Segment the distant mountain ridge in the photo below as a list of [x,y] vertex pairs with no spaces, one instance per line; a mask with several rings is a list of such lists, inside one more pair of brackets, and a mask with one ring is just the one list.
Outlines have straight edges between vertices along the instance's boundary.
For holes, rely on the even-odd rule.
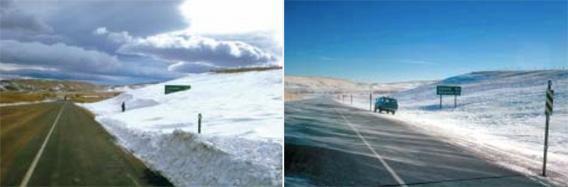
[[367,83],[357,82],[349,80],[337,78],[323,77],[294,76],[293,76],[285,76],[285,88],[287,92],[304,93],[314,93],[329,92],[333,93],[344,92],[368,92],[372,88],[374,93],[391,93],[413,88],[417,87],[421,85],[428,84],[435,82],[436,81],[410,81],[387,83]]
[[7,79],[5,80],[0,80],[0,91],[24,91],[28,92],[35,91],[90,91],[103,90],[107,88],[108,86],[79,81],[57,80],[33,79]]

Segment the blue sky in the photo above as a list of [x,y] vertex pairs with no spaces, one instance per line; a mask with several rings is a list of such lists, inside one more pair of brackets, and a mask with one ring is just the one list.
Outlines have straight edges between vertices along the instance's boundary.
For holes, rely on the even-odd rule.
[[446,77],[474,71],[491,70],[522,70],[560,68],[568,68],[568,1],[552,1],[544,2],[516,1],[492,2],[474,1],[421,1],[285,1],[285,75],[323,76],[344,78],[367,82],[388,82],[412,80],[441,79]]

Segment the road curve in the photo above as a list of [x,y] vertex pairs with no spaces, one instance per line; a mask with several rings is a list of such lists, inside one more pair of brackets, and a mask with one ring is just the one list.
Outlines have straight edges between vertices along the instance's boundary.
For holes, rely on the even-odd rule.
[[305,185],[348,186],[358,185],[373,186],[525,186],[544,186],[542,182],[494,164],[477,157],[467,150],[453,145],[421,132],[404,123],[383,118],[367,111],[344,106],[330,99],[320,98],[285,103],[285,177],[287,186]]

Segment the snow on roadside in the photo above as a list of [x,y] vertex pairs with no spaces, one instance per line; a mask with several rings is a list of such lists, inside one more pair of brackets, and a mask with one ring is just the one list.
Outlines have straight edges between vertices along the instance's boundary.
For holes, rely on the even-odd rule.
[[[547,80],[553,80],[553,89],[555,89],[555,110],[550,123],[550,130],[548,160],[548,178],[551,182],[561,185],[568,185],[568,71],[510,71],[478,72],[452,77],[439,82],[390,95],[398,99],[400,108],[395,116],[381,115],[407,122],[429,133],[449,138],[453,143],[466,147],[479,153],[489,159],[507,167],[529,175],[539,175],[541,170],[544,135],[544,96]],[[462,96],[458,97],[458,107],[453,109],[453,97],[444,97],[444,108],[439,110],[439,98],[434,91],[437,84],[453,84],[462,86]],[[370,105],[368,95],[356,95],[352,106],[368,110]]]
[[[283,117],[282,70],[225,74],[193,74],[183,78],[127,91],[114,98],[96,103],[82,105],[96,114],[96,119],[112,134],[116,136],[119,144],[130,150],[152,168],[159,171],[173,183],[178,186],[258,185],[280,186],[282,182]],[[189,84],[193,87],[190,90],[164,95],[164,84]],[[197,134],[197,113],[203,114],[202,134]],[[126,102],[127,112],[120,112],[120,103]]]

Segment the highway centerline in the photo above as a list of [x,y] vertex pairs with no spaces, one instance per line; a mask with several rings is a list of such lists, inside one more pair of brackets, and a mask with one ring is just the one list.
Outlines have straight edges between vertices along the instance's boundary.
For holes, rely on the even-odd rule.
[[374,150],[367,141],[360,133],[356,128],[354,128],[347,118],[335,108],[334,107],[335,112],[341,115],[341,116],[349,127],[352,129],[365,144],[371,151],[375,156],[383,165],[395,180],[397,181],[398,185],[405,187],[407,187],[406,182],[400,178],[400,177],[390,166],[383,158],[383,157]]
[[34,159],[30,167],[27,171],[24,177],[24,178],[19,186],[22,187],[23,187],[27,186],[30,179],[36,167],[39,160],[40,159],[47,144],[53,131],[54,131],[55,127],[57,124],[58,120],[59,120],[64,108],[65,108],[66,103],[64,103],[54,121],[51,128],[46,137]]

